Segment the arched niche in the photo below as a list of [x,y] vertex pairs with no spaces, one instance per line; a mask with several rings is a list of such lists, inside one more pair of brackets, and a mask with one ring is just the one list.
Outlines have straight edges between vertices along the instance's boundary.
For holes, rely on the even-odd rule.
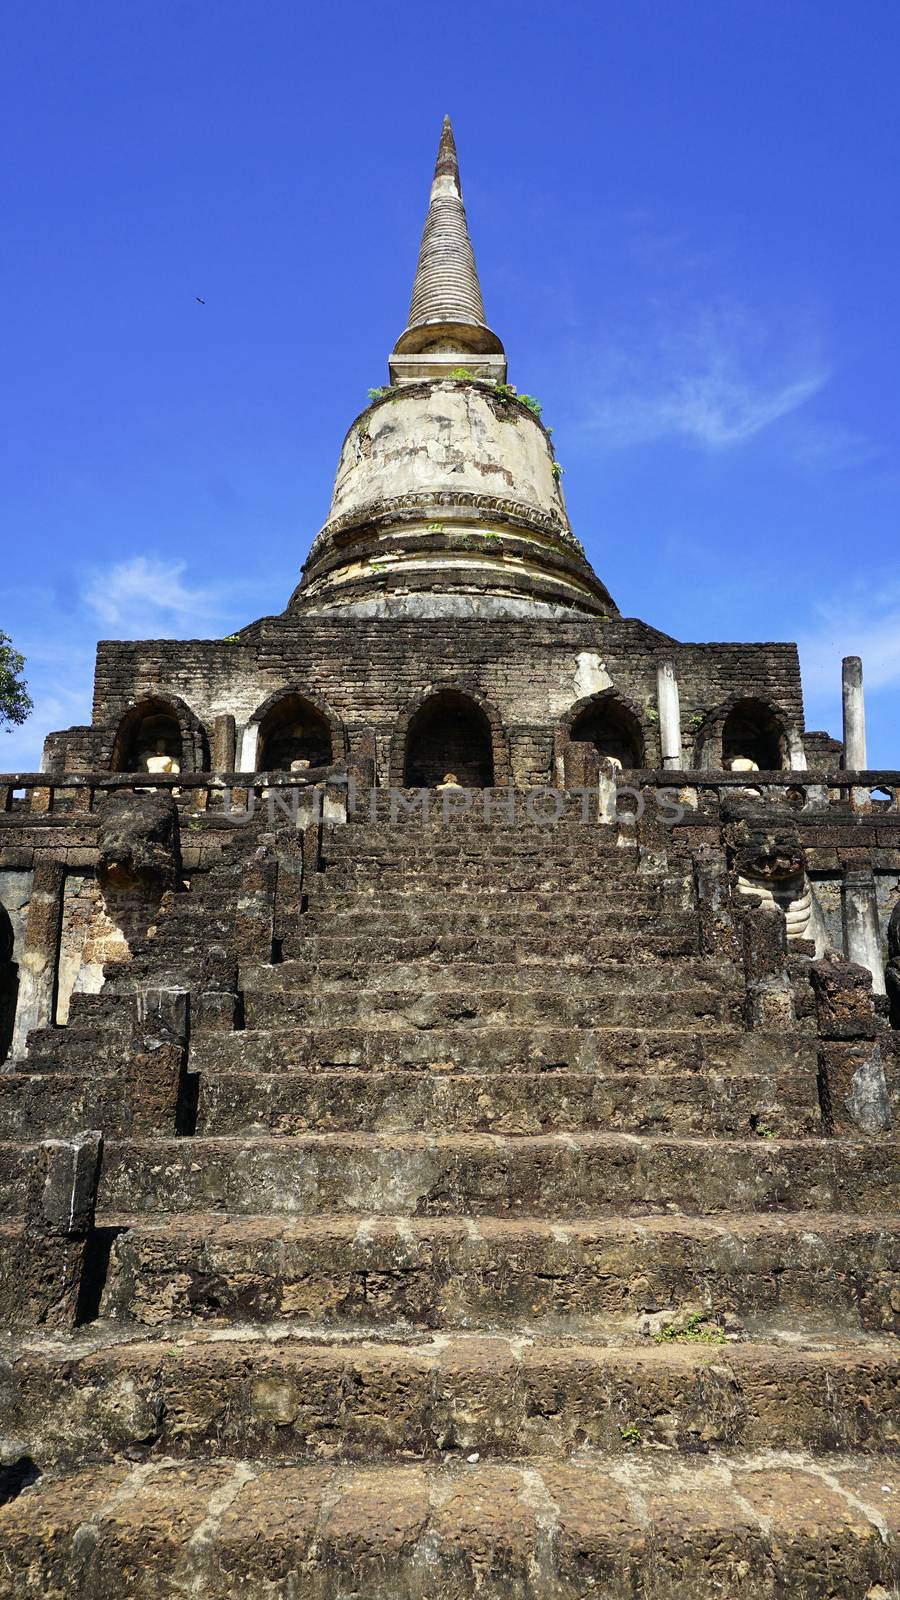
[[346,752],[346,741],[343,726],[325,702],[298,689],[278,690],[254,713],[245,730],[241,770],[271,772],[297,770],[302,764],[314,768],[328,766],[342,758]]
[[734,761],[751,762],[761,771],[805,771],[808,765],[803,736],[778,705],[759,696],[738,695],[707,714],[695,735],[693,763],[700,770],[752,770],[745,767],[733,768]]
[[[782,770],[790,766],[787,739],[783,721],[766,702],[755,698],[746,698],[736,702],[724,717],[721,734],[722,766],[725,771],[733,770],[735,762],[752,761],[759,770],[768,771]],[[735,770],[748,770],[740,767]]]
[[646,742],[642,724],[634,708],[613,691],[603,691],[575,704],[563,720],[559,744],[584,743],[591,745],[601,756],[614,758],[626,770],[639,769],[645,766]]
[[392,782],[408,788],[435,788],[451,775],[463,788],[484,788],[509,782],[509,765],[505,739],[498,714],[479,697],[449,684],[430,690],[414,709],[402,718],[394,740],[392,760]]
[[[182,700],[172,697],[150,696],[128,707],[119,724],[113,744],[111,770],[122,772],[147,772],[156,758],[168,758],[174,763],[172,770],[189,772],[209,770],[209,750],[205,731],[199,721]],[[166,769],[157,765],[157,771]]]

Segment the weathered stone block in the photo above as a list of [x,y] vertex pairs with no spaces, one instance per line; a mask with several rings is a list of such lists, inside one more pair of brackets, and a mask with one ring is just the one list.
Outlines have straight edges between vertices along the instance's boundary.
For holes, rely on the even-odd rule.
[[810,977],[815,995],[818,1033],[824,1039],[875,1038],[876,1020],[872,991],[871,976],[866,969],[832,956],[810,964]]
[[158,893],[175,885],[181,867],[178,811],[172,796],[159,794],[114,793],[106,799],[99,814],[97,845],[97,868],[101,882],[121,890],[138,887]]
[[785,968],[787,949],[785,919],[781,911],[759,906],[752,906],[741,917],[742,942],[745,971],[748,983],[753,983],[783,972]]
[[28,1180],[23,1223],[11,1260],[14,1295],[10,1318],[17,1324],[72,1328],[78,1319],[92,1230],[102,1158],[102,1136],[96,1131],[66,1139],[47,1140],[37,1148]]
[[83,1237],[92,1229],[102,1154],[102,1134],[90,1131],[68,1140],[47,1140],[39,1146],[32,1171],[26,1203],[25,1226],[28,1232],[44,1236]]
[[275,901],[278,877],[278,862],[267,846],[261,846],[244,870],[237,899],[234,937],[235,951],[239,959],[251,959],[257,961],[270,961],[272,957]]

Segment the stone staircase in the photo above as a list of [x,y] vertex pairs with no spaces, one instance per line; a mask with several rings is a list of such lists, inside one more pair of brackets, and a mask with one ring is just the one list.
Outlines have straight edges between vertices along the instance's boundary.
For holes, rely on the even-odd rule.
[[[249,1600],[585,1600],[708,1600],[884,1600],[898,1591],[900,1302],[896,1146],[891,1138],[825,1134],[816,1026],[799,1002],[789,1027],[754,1019],[738,945],[706,940],[689,856],[642,849],[610,827],[376,819],[324,828],[321,868],[267,950],[239,940],[235,919],[259,832],[235,834],[230,857],[194,895],[180,896],[135,971],[191,974],[201,989],[238,939],[233,1019],[194,1030],[188,1058],[190,1125],[161,1136],[118,1115],[106,1094],[93,1306],[76,1331],[21,1330],[6,1343],[0,1398],[11,1498],[0,1514],[0,1596],[101,1599],[195,1596]],[[0,1096],[5,1137],[0,1172],[11,1238],[33,1138],[86,1126],[84,1094],[46,1039],[34,1039],[27,1071]],[[74,1011],[113,1090],[123,1037],[112,994]]]

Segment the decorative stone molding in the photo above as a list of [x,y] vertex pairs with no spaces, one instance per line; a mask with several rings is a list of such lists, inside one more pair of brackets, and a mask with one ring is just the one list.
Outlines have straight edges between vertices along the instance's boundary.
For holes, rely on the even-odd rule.
[[528,503],[509,497],[466,491],[437,490],[418,491],[370,502],[326,523],[314,540],[304,570],[309,571],[326,545],[358,530],[370,528],[381,529],[422,511],[446,510],[475,512],[546,534],[584,555],[584,547],[567,526],[561,513],[547,513]]

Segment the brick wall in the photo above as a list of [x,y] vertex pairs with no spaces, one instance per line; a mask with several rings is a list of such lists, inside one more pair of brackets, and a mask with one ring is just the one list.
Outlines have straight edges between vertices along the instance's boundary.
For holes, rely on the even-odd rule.
[[587,652],[598,660],[614,686],[641,712],[649,766],[659,762],[656,716],[656,663],[662,653],[674,657],[678,674],[686,750],[699,720],[740,695],[758,697],[783,710],[794,727],[803,730],[802,698],[796,647],[789,644],[677,644],[636,619],[379,619],[295,614],[256,623],[239,641],[170,641],[102,642],[98,648],[92,729],[49,737],[54,763],[80,770],[109,767],[115,729],[128,705],[150,694],[178,696],[200,720],[210,737],[216,715],[233,713],[239,730],[275,690],[294,688],[322,697],[345,724],[351,744],[365,726],[378,733],[379,767],[384,776],[389,740],[398,721],[432,684],[473,690],[496,709],[509,736],[514,774],[519,783],[546,781],[552,769],[553,733],[560,718],[585,692],[578,661]]

